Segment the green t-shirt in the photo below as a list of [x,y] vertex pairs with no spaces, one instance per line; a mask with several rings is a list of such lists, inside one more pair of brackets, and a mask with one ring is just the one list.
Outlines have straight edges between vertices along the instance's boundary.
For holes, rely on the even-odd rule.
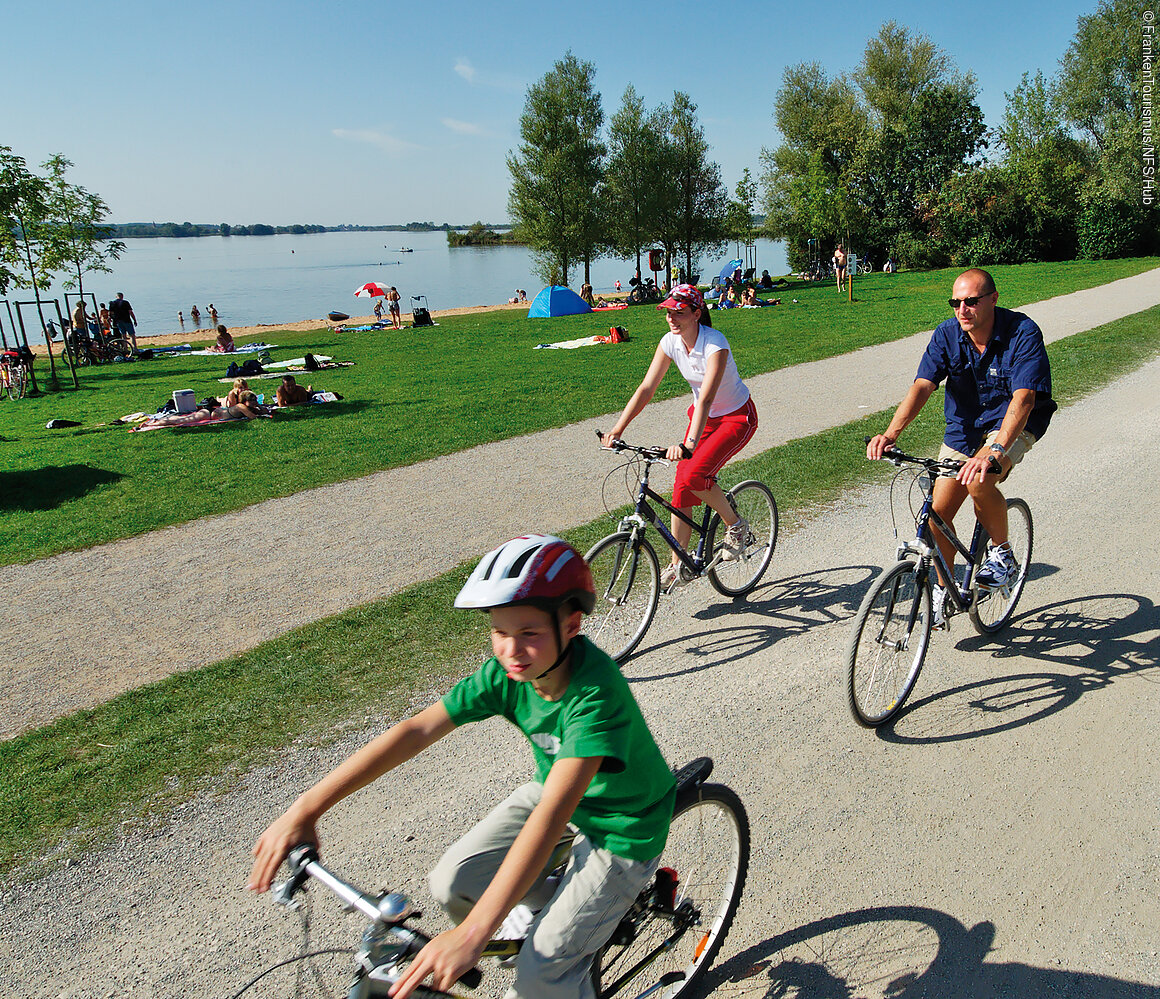
[[441,700],[456,726],[500,714],[517,726],[530,741],[536,762],[537,780],[543,784],[555,759],[605,757],[570,821],[599,847],[632,860],[647,861],[659,855],[666,842],[675,798],[675,781],[620,670],[609,657],[581,636],[573,644],[570,683],[559,701],[547,701],[538,694],[530,682],[510,681],[496,658],[488,659],[477,672],[461,681]]

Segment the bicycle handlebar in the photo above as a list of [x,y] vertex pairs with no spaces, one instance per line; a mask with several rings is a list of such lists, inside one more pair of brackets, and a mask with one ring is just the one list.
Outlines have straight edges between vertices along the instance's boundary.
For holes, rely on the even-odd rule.
[[[610,448],[604,448],[619,453],[627,451],[637,454],[649,461],[667,461],[667,448],[662,446],[642,447],[628,444],[622,440],[616,439]],[[594,431],[599,439],[603,440],[604,433],[599,430]]]
[[[891,445],[888,450],[884,452],[881,460],[885,460],[900,466],[903,462],[921,465],[930,473],[942,477],[955,477],[961,469],[964,462],[954,459],[947,459],[941,460],[910,455]],[[993,474],[1002,474],[1002,466],[995,457],[988,457],[988,470]],[[868,444],[874,438],[866,437],[863,441]]]
[[[313,878],[329,888],[352,908],[356,909],[373,922],[382,922],[394,927],[401,927],[407,919],[422,914],[415,912],[406,897],[396,893],[385,893],[377,899],[347,883],[321,864],[316,847],[308,842],[292,848],[287,857],[291,872],[290,878],[275,890],[275,901],[288,906],[295,894],[302,890],[308,878]],[[400,931],[408,936],[407,954],[414,957],[432,938],[412,927],[406,927]],[[482,980],[482,970],[472,967],[457,979],[470,989],[478,988]]]

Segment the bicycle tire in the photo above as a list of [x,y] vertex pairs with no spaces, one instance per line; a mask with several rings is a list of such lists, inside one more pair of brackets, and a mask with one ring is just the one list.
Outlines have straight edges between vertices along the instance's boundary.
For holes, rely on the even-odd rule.
[[[972,582],[972,602],[968,613],[973,626],[982,634],[993,634],[1001,630],[1009,623],[1026,582],[1033,546],[1034,534],[1031,513],[1028,505],[1022,498],[1007,499],[1008,529],[1009,539],[1019,567],[1015,582],[1003,588],[989,590],[979,587],[976,582]],[[976,556],[976,575],[986,556],[987,544],[981,544]]]
[[27,369],[22,363],[10,368],[7,387],[9,397],[13,400],[19,400],[27,394],[28,380]]
[[673,944],[615,990],[615,985],[629,970],[674,933],[674,917],[656,910],[653,884],[643,892],[621,926],[632,923],[631,940],[607,943],[594,959],[593,978],[600,999],[631,999],[645,995],[664,999],[689,996],[711,966],[733,922],[747,876],[750,851],[750,828],[745,808],[733,790],[719,784],[704,784],[685,802],[678,801],[667,842],[658,866],[676,871],[675,911],[690,903],[697,919]]
[[[864,727],[877,727],[891,720],[902,707],[918,678],[929,644],[932,627],[931,589],[915,559],[904,559],[884,570],[877,578],[860,605],[846,652],[849,706],[854,717]],[[909,622],[917,600],[919,604],[912,627]]]
[[586,554],[585,559],[593,573],[597,600],[593,613],[585,618],[583,633],[617,662],[622,664],[637,647],[651,623],[657,607],[660,587],[660,571],[656,552],[645,537],[634,542],[631,532],[617,532],[599,541]]
[[133,353],[133,349],[130,341],[126,338],[112,338],[106,342],[106,356],[110,360],[117,356],[131,357]]
[[[728,493],[736,512],[750,521],[750,541],[741,558],[717,563],[708,573],[711,584],[722,594],[728,596],[745,596],[756,586],[770,564],[778,536],[779,520],[776,502],[769,488],[759,480],[746,480],[733,487]],[[715,514],[709,528],[706,550],[715,555],[726,530],[720,516]]]

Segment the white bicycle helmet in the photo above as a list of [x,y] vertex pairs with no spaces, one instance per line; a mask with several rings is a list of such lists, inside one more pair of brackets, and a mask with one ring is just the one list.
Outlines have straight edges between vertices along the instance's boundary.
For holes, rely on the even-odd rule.
[[595,604],[595,591],[592,575],[582,556],[566,542],[555,536],[529,535],[510,540],[486,555],[476,567],[455,599],[454,606],[458,608],[485,609],[529,603],[552,611],[568,600],[575,600],[585,614],[591,613]]

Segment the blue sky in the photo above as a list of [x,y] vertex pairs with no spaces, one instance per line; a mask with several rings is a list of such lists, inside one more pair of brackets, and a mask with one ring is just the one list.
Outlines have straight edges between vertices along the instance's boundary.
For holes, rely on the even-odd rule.
[[71,179],[106,198],[114,221],[366,223],[501,221],[507,217],[507,152],[515,147],[526,90],[568,50],[595,64],[606,117],[617,109],[626,84],[632,83],[651,108],[683,89],[697,102],[707,138],[730,190],[747,165],[756,176],[761,148],[778,144],[771,109],[785,66],[816,60],[834,74],[855,68],[869,39],[888,18],[931,37],[961,68],[976,73],[985,120],[994,127],[1023,71],[1053,73],[1075,32],[1077,17],[1095,10],[1097,0],[1009,3],[987,0],[955,6],[925,2],[829,4],[738,3],[717,6],[687,3],[566,5],[528,2],[393,4],[350,0],[171,4],[131,0],[114,5],[50,1],[10,5],[5,16],[7,98],[0,116],[0,141],[35,166],[59,151],[76,163]]

